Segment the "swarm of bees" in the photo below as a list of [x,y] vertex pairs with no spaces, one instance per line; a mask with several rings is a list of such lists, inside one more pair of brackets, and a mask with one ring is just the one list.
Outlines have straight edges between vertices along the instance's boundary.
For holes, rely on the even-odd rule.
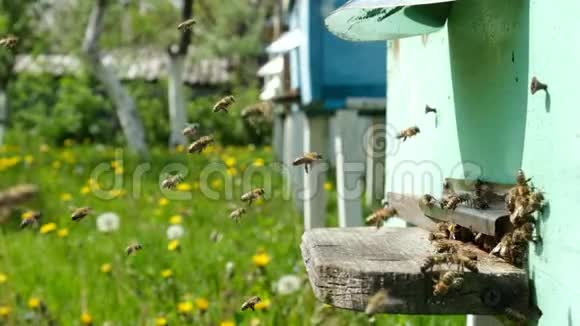
[[6,48],[11,49],[15,47],[18,41],[18,38],[14,36],[7,36],[1,39],[0,40],[0,46],[2,46]]
[[173,190],[174,189],[184,180],[183,176],[179,174],[174,174],[176,175],[170,175],[165,178],[162,182],[161,184],[161,188]]
[[293,161],[293,165],[295,166],[304,165],[305,171],[307,174],[309,171],[309,166],[323,159],[322,155],[316,152],[308,152],[310,153],[306,153],[302,156],[297,158]]

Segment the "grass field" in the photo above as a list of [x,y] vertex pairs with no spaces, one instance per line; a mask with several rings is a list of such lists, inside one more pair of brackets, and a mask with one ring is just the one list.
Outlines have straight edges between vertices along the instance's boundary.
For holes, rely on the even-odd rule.
[[[316,301],[309,286],[299,251],[300,238],[303,231],[301,217],[281,191],[283,182],[280,175],[273,173],[270,197],[253,205],[238,224],[228,218],[229,212],[241,203],[238,199],[242,191],[242,177],[249,168],[270,172],[271,155],[269,148],[212,148],[201,156],[155,149],[149,161],[141,162],[112,148],[89,144],[79,145],[67,141],[63,147],[55,148],[33,144],[3,147],[0,151],[0,189],[19,183],[36,183],[41,189],[38,198],[14,209],[0,227],[0,325],[48,325],[51,321],[60,325],[227,325],[369,325],[366,315],[326,307]],[[172,199],[176,193],[163,193],[159,186],[159,176],[168,163],[181,163],[190,172],[176,192],[192,198],[182,200]],[[438,317],[378,316],[376,323],[382,325],[464,325],[464,317]],[[104,233],[96,228],[96,217],[105,212],[114,212],[120,216],[119,230]],[[43,218],[38,228],[19,230],[20,217],[29,210],[42,211]],[[94,207],[94,214],[77,223],[70,220],[71,208],[82,206]],[[264,301],[255,312],[239,310],[243,300],[258,294]],[[172,244],[165,232],[172,225],[180,225],[185,231],[184,236]],[[150,163],[150,170],[143,174],[142,182],[134,182],[134,172],[141,163]],[[144,249],[129,257],[125,253],[125,247],[134,242],[142,243]],[[200,191],[207,184],[209,190],[220,192],[220,199],[210,199]],[[224,198],[230,178],[233,182],[232,200]],[[97,178],[91,175],[99,165],[107,169]],[[265,181],[258,174],[251,183],[257,187]],[[214,166],[218,172],[206,175],[208,165]],[[114,179],[124,181],[113,186]],[[277,282],[284,275],[286,282]],[[332,183],[326,186],[332,192]]]

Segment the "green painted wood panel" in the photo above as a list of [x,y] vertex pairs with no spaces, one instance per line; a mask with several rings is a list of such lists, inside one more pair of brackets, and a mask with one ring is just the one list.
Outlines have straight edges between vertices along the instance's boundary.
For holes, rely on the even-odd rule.
[[[580,282],[576,276],[580,267],[580,217],[575,216],[580,209],[580,106],[578,96],[580,69],[580,30],[576,17],[580,9],[580,2],[576,0],[549,1],[503,0],[462,0],[454,3],[446,28],[434,34],[389,42],[388,68],[390,91],[388,99],[387,128],[388,133],[386,178],[387,191],[414,194],[432,193],[439,196],[444,177],[474,178],[479,177],[498,182],[511,182],[516,169],[523,167],[533,178],[534,183],[545,191],[550,204],[546,214],[540,219],[539,230],[545,243],[530,248],[530,277],[533,281],[538,304],[543,313],[539,325],[571,325],[580,323]],[[422,129],[420,135],[401,143],[392,137],[397,131],[416,124]],[[549,96],[543,92],[530,96],[529,83],[533,75],[549,85]],[[438,108],[437,118],[432,114],[424,115],[425,104]]]

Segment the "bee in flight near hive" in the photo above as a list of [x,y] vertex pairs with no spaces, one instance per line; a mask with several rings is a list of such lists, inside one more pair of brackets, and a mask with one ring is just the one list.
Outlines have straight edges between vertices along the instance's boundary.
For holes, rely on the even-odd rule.
[[188,19],[180,23],[177,28],[180,30],[185,30],[190,29],[196,24],[196,20],[193,18],[189,19]]
[[421,199],[421,203],[425,206],[431,209],[432,208],[437,204],[437,200],[431,195],[429,194],[425,194]]
[[183,182],[184,179],[182,175],[178,174],[174,175],[167,176],[162,182],[160,186],[164,189],[169,189],[171,190],[176,188],[179,183]]
[[138,251],[139,251],[143,249],[143,247],[142,245],[138,243],[135,243],[128,246],[125,251],[126,251],[127,256],[134,254]]
[[383,207],[367,217],[366,222],[370,224],[370,223],[375,224],[375,225],[377,229],[381,227],[384,223],[386,221],[390,218],[396,215],[397,215],[397,211],[395,208],[387,207]]
[[23,217],[24,217],[20,225],[21,229],[31,225],[37,226],[39,222],[42,215],[40,212],[26,212]]
[[420,130],[417,126],[413,126],[402,131],[395,137],[398,139],[403,139],[403,141],[406,141],[406,139],[414,136],[420,133]]
[[0,40],[0,46],[2,46],[11,49],[15,47],[18,41],[18,38],[14,36],[8,36],[1,39]]
[[438,280],[434,280],[435,284],[433,288],[433,296],[443,296],[447,294],[452,290],[456,290],[460,289],[463,284],[464,278],[463,280],[462,274],[457,272],[447,271],[440,276]]
[[253,312],[255,309],[255,305],[262,301],[260,297],[258,296],[254,296],[244,302],[241,307],[241,310],[244,311],[248,309],[251,309]]
[[265,192],[263,188],[256,188],[242,195],[241,198],[242,201],[246,201],[248,202],[248,206],[251,206],[252,202],[263,196]]
[[308,152],[310,153],[306,153],[302,156],[297,158],[293,161],[293,165],[296,166],[300,165],[304,165],[305,171],[307,174],[309,171],[309,166],[316,162],[317,162],[323,159],[322,155],[316,152]]
[[230,95],[225,97],[224,97],[217,102],[214,106],[213,108],[213,112],[218,112],[223,111],[227,113],[228,113],[228,109],[234,102],[235,104],[235,100],[234,96]]
[[184,136],[189,137],[193,137],[197,135],[199,127],[198,124],[192,124],[185,127],[182,132]]
[[210,144],[214,142],[214,137],[210,135],[211,136],[204,136],[200,138],[191,144],[188,148],[188,153],[196,153],[194,152],[200,153]]
[[237,222],[238,222],[241,217],[246,213],[246,209],[244,208],[240,208],[236,209],[231,213],[229,217]]
[[92,212],[92,208],[90,207],[84,207],[74,210],[74,211],[71,215],[71,219],[74,221],[79,221],[87,216]]
[[381,311],[379,310],[386,306],[403,304],[405,301],[395,298],[393,298],[390,294],[389,290],[382,289],[369,298],[365,309],[365,313],[369,316],[373,315]]

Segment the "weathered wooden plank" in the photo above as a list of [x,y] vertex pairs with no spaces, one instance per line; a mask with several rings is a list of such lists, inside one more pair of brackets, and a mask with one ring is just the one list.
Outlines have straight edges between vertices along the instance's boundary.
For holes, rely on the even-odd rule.
[[[466,272],[464,285],[459,292],[451,293],[444,297],[433,297],[432,290],[434,273],[421,274],[420,268],[425,258],[433,253],[433,247],[427,239],[428,232],[419,228],[361,228],[330,228],[310,230],[304,233],[301,247],[304,260],[315,295],[320,300],[338,307],[358,311],[364,311],[368,298],[382,288],[389,288],[393,297],[403,300],[403,304],[383,306],[380,312],[406,314],[499,314],[508,306],[521,311],[527,311],[529,294],[527,276],[525,272],[473,247],[478,255],[479,273]],[[448,268],[444,266],[434,270],[437,272]]]

